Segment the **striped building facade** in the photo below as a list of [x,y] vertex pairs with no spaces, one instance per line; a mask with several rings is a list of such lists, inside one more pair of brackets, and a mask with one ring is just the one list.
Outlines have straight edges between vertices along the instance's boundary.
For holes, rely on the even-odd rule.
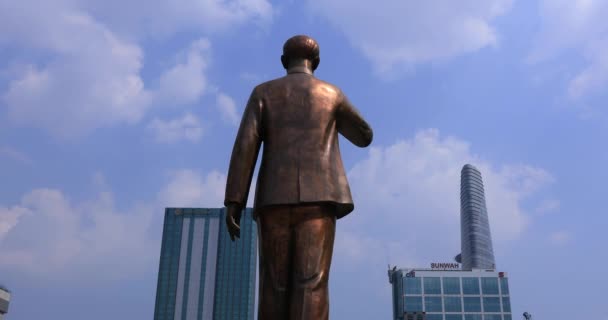
[[244,210],[241,222],[241,238],[234,242],[231,241],[225,223],[225,208],[167,208],[165,212],[154,320],[226,320],[230,319],[247,320],[254,319],[254,311],[257,247],[257,238],[256,225],[252,218],[252,210],[248,208]]

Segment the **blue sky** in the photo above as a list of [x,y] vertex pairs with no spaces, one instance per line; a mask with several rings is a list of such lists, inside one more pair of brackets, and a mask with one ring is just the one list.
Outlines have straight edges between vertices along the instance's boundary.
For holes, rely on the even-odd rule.
[[374,128],[375,140],[369,149],[359,149],[342,140],[342,152],[355,202],[356,212],[339,221],[331,277],[331,318],[336,319],[388,319],[391,315],[390,288],[386,274],[387,264],[403,267],[427,267],[430,262],[449,261],[459,250],[459,172],[464,163],[472,163],[482,171],[498,269],[509,273],[514,317],[528,311],[537,319],[608,319],[602,298],[608,277],[602,268],[608,263],[605,198],[608,129],[608,2],[600,0],[563,0],[367,1],[169,0],[139,1],[96,0],[0,1],[0,178],[0,281],[14,292],[8,319],[151,319],[153,311],[164,206],[220,207],[222,203],[227,167],[240,116],[252,88],[258,83],[284,74],[279,59],[283,42],[295,34],[309,34],[319,41],[322,59],[316,76],[340,86]]

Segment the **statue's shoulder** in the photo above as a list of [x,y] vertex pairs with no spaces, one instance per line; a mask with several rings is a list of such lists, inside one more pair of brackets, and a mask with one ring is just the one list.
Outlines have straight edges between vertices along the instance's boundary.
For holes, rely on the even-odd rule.
[[341,96],[342,95],[342,91],[341,90],[338,86],[331,83],[327,81],[319,79],[320,78],[315,78],[317,82],[317,86],[322,89],[325,93],[337,96]]
[[[287,76],[282,76],[284,77],[277,78],[258,84],[254,89],[254,93],[262,94],[275,91],[280,90],[294,82],[296,78],[291,77]],[[339,87],[327,81],[314,77],[311,78],[312,81],[309,84],[325,94],[330,95],[337,97],[342,96],[342,92]]]
[[261,93],[268,90],[272,88],[274,88],[284,85],[282,84],[286,81],[286,77],[279,77],[281,78],[277,78],[266,81],[259,84],[255,87],[253,91],[256,92]]

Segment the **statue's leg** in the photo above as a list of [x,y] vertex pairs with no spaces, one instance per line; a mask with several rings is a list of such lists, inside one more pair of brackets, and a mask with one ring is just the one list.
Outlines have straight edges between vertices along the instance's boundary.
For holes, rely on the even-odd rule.
[[294,234],[294,262],[290,301],[290,320],[327,320],[329,316],[329,300],[328,281],[334,242],[336,218],[333,205],[312,205],[308,206],[295,207],[292,218]]
[[260,270],[259,285],[259,293],[258,316],[258,320],[285,320],[288,316],[289,290],[290,250],[291,237],[290,224],[290,207],[286,206],[276,207],[262,208],[257,218],[259,245]]

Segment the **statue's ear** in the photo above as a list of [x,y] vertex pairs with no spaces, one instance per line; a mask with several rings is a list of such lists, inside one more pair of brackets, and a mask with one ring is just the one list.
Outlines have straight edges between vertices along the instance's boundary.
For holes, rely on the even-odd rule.
[[314,72],[317,68],[320,62],[320,58],[318,55],[317,57],[313,59],[312,64],[312,69]]
[[281,55],[281,61],[284,68],[284,69],[288,69],[289,65],[289,61],[288,57],[284,56],[286,55]]

